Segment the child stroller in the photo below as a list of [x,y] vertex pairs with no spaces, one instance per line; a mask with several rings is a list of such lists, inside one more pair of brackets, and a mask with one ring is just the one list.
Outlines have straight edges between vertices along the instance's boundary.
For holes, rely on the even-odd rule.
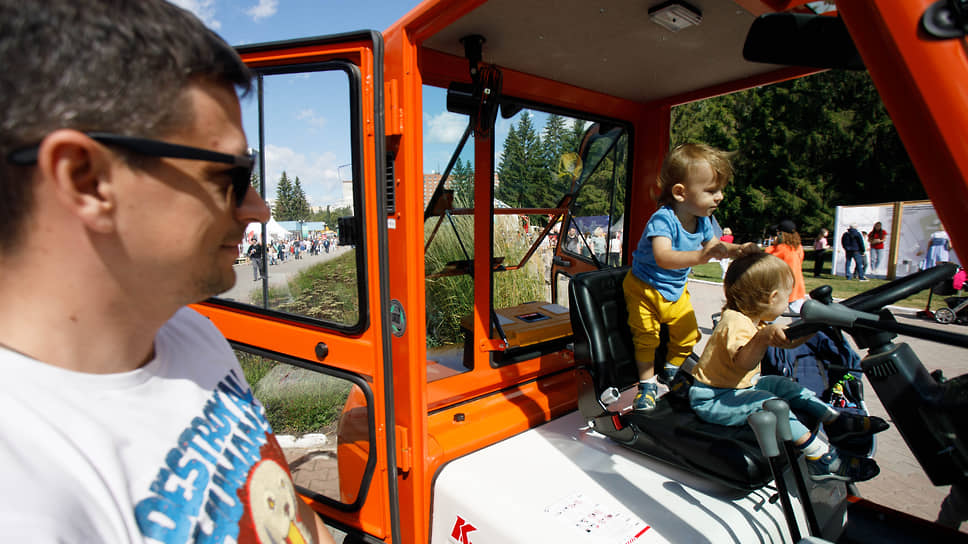
[[[839,330],[828,328],[818,332],[804,344],[792,349],[768,348],[761,365],[761,374],[787,376],[812,391],[821,399],[837,410],[867,415],[864,399],[860,356],[850,347]],[[854,454],[873,457],[876,443],[872,435],[841,446]]]
[[[938,309],[934,311],[934,319],[939,323],[946,324],[953,323],[968,324],[968,297],[964,296],[948,296],[944,299],[947,306]],[[966,286],[966,272],[962,267],[956,273],[951,281],[944,281],[933,288],[932,292],[943,296],[948,295],[955,295]]]

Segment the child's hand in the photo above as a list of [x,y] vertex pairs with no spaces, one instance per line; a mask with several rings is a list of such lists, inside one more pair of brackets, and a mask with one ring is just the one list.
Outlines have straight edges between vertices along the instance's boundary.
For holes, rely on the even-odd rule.
[[759,245],[753,242],[748,242],[739,246],[737,250],[737,257],[741,257],[743,256],[761,252],[762,250]]
[[707,262],[712,259],[722,259],[728,257],[728,249],[726,245],[720,241],[716,243],[709,243],[702,248],[702,256],[703,262]]
[[774,347],[788,349],[793,346],[794,342],[787,339],[783,326],[774,323],[767,325],[758,331],[756,335],[760,337],[768,345]]

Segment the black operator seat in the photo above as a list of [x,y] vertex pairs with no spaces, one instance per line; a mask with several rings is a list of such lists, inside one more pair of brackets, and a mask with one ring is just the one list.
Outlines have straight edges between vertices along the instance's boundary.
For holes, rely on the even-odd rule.
[[[585,418],[595,430],[636,451],[704,475],[731,487],[742,489],[756,489],[773,480],[769,464],[761,453],[750,427],[727,427],[703,422],[691,411],[684,395],[665,394],[658,400],[656,408],[648,413],[610,411],[600,400],[602,393],[611,387],[624,390],[637,384],[638,377],[622,284],[629,267],[621,267],[578,274],[572,278],[569,288],[569,302],[574,338],[575,359],[581,369],[579,375],[579,408]],[[615,410],[627,408],[614,405]]]

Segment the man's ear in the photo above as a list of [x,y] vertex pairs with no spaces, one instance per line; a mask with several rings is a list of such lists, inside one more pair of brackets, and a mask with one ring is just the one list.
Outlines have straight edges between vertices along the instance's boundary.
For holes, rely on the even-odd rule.
[[673,186],[671,190],[671,194],[675,200],[680,202],[684,201],[685,197],[686,189],[685,185],[681,183],[678,183]]
[[41,143],[38,150],[37,165],[39,171],[56,195],[59,202],[89,228],[98,232],[108,232],[114,228],[115,192],[110,180],[112,157],[108,150],[81,132],[69,129],[61,129],[48,134]]

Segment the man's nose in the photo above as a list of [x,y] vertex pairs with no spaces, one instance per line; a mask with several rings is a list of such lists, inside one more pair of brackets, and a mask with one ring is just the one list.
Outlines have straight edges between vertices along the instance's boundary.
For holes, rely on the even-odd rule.
[[270,211],[268,205],[254,188],[250,187],[245,197],[242,202],[236,209],[235,213],[239,223],[246,224],[255,222],[264,223],[268,221],[270,217]]

